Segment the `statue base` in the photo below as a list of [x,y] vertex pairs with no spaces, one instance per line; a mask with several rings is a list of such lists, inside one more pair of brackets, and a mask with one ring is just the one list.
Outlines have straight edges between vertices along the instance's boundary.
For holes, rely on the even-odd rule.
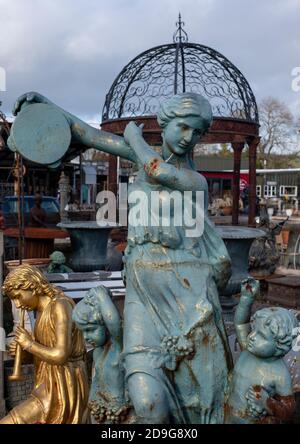
[[5,401],[4,399],[0,399],[0,419],[4,417],[6,413],[6,406]]
[[234,320],[234,316],[235,308],[238,303],[238,301],[233,295],[229,296],[220,295],[220,302],[222,309],[222,314],[225,324],[229,323],[233,325]]

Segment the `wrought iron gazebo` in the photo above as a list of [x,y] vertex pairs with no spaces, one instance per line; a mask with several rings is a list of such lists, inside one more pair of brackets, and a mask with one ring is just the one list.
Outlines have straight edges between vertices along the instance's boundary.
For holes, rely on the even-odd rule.
[[[254,225],[256,197],[256,152],[259,141],[259,122],[258,111],[255,97],[248,82],[241,72],[225,57],[215,50],[206,46],[194,43],[189,43],[187,34],[183,28],[184,24],[179,14],[179,19],[176,24],[177,29],[173,37],[173,43],[158,46],[150,49],[139,55],[126,65],[115,79],[107,95],[102,115],[101,129],[122,135],[127,123],[132,119],[144,124],[144,135],[148,143],[152,145],[158,145],[162,144],[161,131],[156,119],[156,114],[161,103],[175,94],[187,91],[199,93],[208,99],[212,106],[214,116],[213,123],[209,132],[201,142],[206,143],[231,143],[234,153],[233,192],[233,207],[232,224],[238,224],[240,169],[242,149],[248,144],[249,151],[249,225]],[[116,159],[111,156],[109,176],[110,188],[114,189],[117,180],[116,175]]]

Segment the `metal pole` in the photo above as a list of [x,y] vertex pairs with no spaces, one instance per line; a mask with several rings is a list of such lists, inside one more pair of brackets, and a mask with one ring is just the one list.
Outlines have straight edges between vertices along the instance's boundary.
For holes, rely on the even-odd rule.
[[16,160],[17,182],[17,193],[18,211],[18,215],[19,237],[18,242],[19,258],[19,262],[20,266],[22,264],[23,252],[23,244],[22,240],[23,236],[23,226],[22,209],[21,188],[21,159],[19,154],[16,154]]
[[234,151],[234,162],[233,181],[233,185],[232,196],[233,200],[232,215],[232,225],[239,225],[239,208],[240,186],[240,178],[241,160],[241,156],[244,145],[242,141],[241,143],[232,143],[232,147]]
[[[250,140],[249,147],[249,204],[249,208],[248,225],[254,227],[255,227],[256,205],[256,169],[257,147],[260,140],[258,136],[251,141]],[[264,190],[265,182],[264,184],[262,192],[264,198]]]
[[68,203],[69,191],[70,188],[69,183],[69,177],[64,174],[64,171],[62,171],[61,174],[59,181],[60,199],[60,210],[61,222],[67,221],[68,217],[68,213],[67,212],[66,207]]
[[82,163],[82,154],[81,152],[79,157],[80,163],[80,204],[81,206],[83,202],[82,195],[83,178]]
[[21,258],[23,259],[25,255],[25,250],[24,252],[25,246],[25,231],[24,210],[24,174],[25,174],[23,169],[24,167],[23,163],[23,159],[20,155],[20,196],[21,216],[21,250],[22,248]]
[[1,348],[5,350],[5,332],[3,328],[3,296],[2,292],[3,274],[3,254],[4,250],[3,239],[3,231],[0,231],[0,419],[4,416],[6,412],[5,406],[4,389],[4,354]]

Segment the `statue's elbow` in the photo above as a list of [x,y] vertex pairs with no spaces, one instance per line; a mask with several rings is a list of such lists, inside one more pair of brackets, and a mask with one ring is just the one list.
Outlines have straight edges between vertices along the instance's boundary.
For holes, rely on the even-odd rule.
[[59,350],[55,352],[53,358],[53,363],[56,365],[64,365],[68,361],[68,357],[69,357],[67,353],[64,352],[66,351],[60,350]]

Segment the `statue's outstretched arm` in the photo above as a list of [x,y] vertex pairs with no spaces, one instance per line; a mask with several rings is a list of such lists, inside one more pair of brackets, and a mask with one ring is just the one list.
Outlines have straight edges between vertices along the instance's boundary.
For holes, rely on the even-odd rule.
[[237,338],[240,345],[242,349],[245,349],[247,345],[247,338],[251,330],[250,322],[251,314],[251,309],[255,299],[255,296],[259,290],[259,282],[252,278],[248,278],[242,281],[241,291],[241,295],[240,300],[235,312],[234,321]]
[[70,124],[72,135],[77,141],[86,147],[93,148],[111,154],[124,158],[133,162],[137,161],[134,153],[126,143],[122,137],[101,130],[90,126],[76,117],[69,114],[68,120]]
[[22,94],[17,100],[13,109],[13,114],[16,115],[20,112],[22,108],[30,104],[39,103],[49,104],[59,110],[67,120],[70,125],[72,136],[75,140],[85,147],[82,149],[90,148],[94,148],[129,160],[135,162],[136,158],[135,154],[125,142],[123,138],[96,128],[92,127],[75,116],[56,105],[44,96],[35,92]]

